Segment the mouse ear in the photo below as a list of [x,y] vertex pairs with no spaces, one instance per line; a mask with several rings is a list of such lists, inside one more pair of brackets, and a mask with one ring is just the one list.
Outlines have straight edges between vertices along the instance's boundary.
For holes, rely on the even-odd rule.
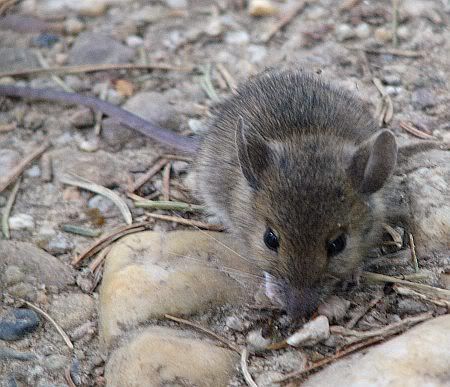
[[383,130],[373,136],[359,147],[353,155],[349,166],[347,172],[354,186],[362,193],[373,193],[380,189],[388,178],[392,173],[396,164],[397,156],[397,147],[394,135],[388,130]]
[[242,118],[239,118],[238,125],[236,132],[236,143],[238,158],[242,172],[251,187],[256,190],[259,188],[259,182],[261,174],[268,164],[270,156],[270,150],[264,139],[257,133],[250,133],[245,124]]

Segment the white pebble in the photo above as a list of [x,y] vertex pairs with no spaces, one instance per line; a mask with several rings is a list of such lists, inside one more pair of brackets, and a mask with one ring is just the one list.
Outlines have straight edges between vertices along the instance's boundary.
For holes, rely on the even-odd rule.
[[77,34],[81,32],[85,27],[84,23],[82,22],[78,19],[74,18],[69,18],[71,19],[66,20],[64,24],[66,32],[70,34]]
[[226,33],[225,38],[225,42],[228,44],[234,44],[239,45],[246,44],[248,43],[250,39],[249,34],[245,31],[231,31]]
[[335,32],[336,34],[336,39],[339,41],[343,41],[351,38],[355,36],[355,34],[353,30],[349,25],[345,24],[341,24],[339,25],[338,25]]
[[29,177],[39,177],[41,174],[41,170],[39,166],[37,165],[33,165],[33,166],[26,170],[25,174]]
[[262,335],[262,331],[263,330],[259,329],[258,330],[254,330],[248,333],[246,340],[248,345],[251,352],[257,352],[264,351],[267,347],[267,346],[271,344],[271,340],[263,337]]
[[322,341],[327,339],[330,335],[329,324],[328,318],[324,316],[318,316],[316,319],[312,320],[304,325],[301,329],[289,337],[286,341],[289,345],[296,347],[307,346],[312,346]]
[[355,33],[357,37],[361,39],[365,39],[369,37],[371,33],[371,31],[370,26],[366,23],[360,23],[355,29]]
[[11,230],[33,230],[35,226],[34,218],[30,215],[26,214],[17,214],[9,218],[9,226]]
[[227,317],[226,322],[225,321],[226,326],[232,330],[239,332],[240,332],[244,331],[246,327],[242,320],[234,316],[229,316],[231,317]]
[[189,5],[188,4],[187,0],[166,0],[165,2],[168,7],[176,9],[185,8]]
[[143,39],[140,37],[135,35],[131,35],[126,38],[126,44],[130,47],[135,48],[139,47],[143,45]]
[[78,144],[79,149],[83,151],[91,153],[96,151],[99,149],[99,145],[97,140],[81,140]]

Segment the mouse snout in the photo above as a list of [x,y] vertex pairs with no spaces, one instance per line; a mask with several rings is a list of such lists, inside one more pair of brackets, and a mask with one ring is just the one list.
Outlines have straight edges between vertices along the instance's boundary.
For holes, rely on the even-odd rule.
[[311,288],[297,288],[289,286],[286,290],[286,299],[285,304],[286,310],[288,314],[291,318],[295,319],[308,316],[312,314],[318,306],[319,302],[319,293],[317,289]]

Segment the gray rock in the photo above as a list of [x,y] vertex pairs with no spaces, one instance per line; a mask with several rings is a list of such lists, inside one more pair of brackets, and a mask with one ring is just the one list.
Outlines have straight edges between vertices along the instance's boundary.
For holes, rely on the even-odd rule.
[[5,347],[0,346],[0,361],[3,360],[14,360],[25,361],[36,360],[37,358],[35,354],[30,352],[22,352],[11,348]]
[[91,64],[110,63],[126,63],[131,61],[134,56],[134,50],[124,45],[105,34],[101,33],[83,32],[77,38],[69,53],[69,63],[73,65]]
[[2,277],[2,281],[7,285],[13,285],[23,280],[25,276],[24,274],[18,266],[14,265],[9,265],[11,266],[7,266],[4,272]]
[[69,361],[67,357],[63,355],[55,354],[53,354],[46,357],[41,361],[41,365],[47,369],[52,371],[55,370],[60,370],[66,367],[69,363]]
[[35,55],[31,50],[22,48],[0,47],[0,68],[5,72],[22,70],[31,68],[35,68],[39,67],[39,63]]
[[119,123],[115,120],[111,118],[107,118],[102,121],[102,127],[101,136],[109,146],[122,146],[128,142],[132,137],[142,136],[131,129]]
[[142,117],[160,126],[171,129],[178,129],[181,123],[181,117],[174,107],[171,105],[169,100],[162,94],[154,92],[142,92],[136,94],[128,100],[124,106],[125,109]]
[[58,255],[66,253],[70,251],[74,248],[74,244],[62,233],[57,233],[53,236],[40,246],[49,253],[53,255]]
[[20,282],[16,284],[11,286],[7,289],[9,294],[14,297],[21,298],[28,298],[26,299],[34,300],[36,296],[36,290],[34,286],[29,283],[25,282]]
[[356,36],[361,39],[366,39],[370,36],[371,32],[370,26],[366,23],[361,23],[356,27],[354,33],[355,31]]
[[0,179],[5,176],[7,176],[12,168],[17,165],[20,160],[20,155],[17,151],[9,149],[0,149]]
[[416,90],[412,93],[412,95],[411,100],[413,105],[415,108],[424,109],[432,107],[436,105],[437,104],[437,100],[434,94],[430,89],[424,88],[420,88]]
[[410,298],[400,298],[398,301],[397,305],[396,312],[397,313],[401,315],[413,315],[425,312],[429,310],[427,306],[423,303]]
[[402,386],[415,387],[428,386],[441,387],[448,386],[450,363],[450,315],[445,315],[421,324],[400,336],[379,345],[353,355],[332,364],[323,370],[311,376],[307,381],[303,382],[302,386],[309,387],[330,386],[343,387],[372,386],[382,387],[393,386]]
[[50,313],[57,323],[60,324],[63,329],[74,329],[91,318],[95,309],[95,305],[93,300],[89,295],[77,293],[71,293],[57,297],[52,303],[49,309]]
[[[0,272],[3,272],[7,266],[14,265],[18,266],[25,275],[33,278],[39,284],[44,284],[47,286],[53,286],[60,288],[72,283],[74,281],[72,269],[44,251],[38,248],[33,244],[24,242],[2,241],[0,244]],[[0,290],[5,285],[0,282]]]
[[0,317],[0,339],[3,340],[12,341],[21,339],[28,334],[34,331],[38,326],[40,321],[38,315],[33,310],[27,309],[11,309],[4,315]]
[[177,9],[182,8],[186,8],[188,5],[188,1],[186,0],[165,0],[165,3],[168,7]]

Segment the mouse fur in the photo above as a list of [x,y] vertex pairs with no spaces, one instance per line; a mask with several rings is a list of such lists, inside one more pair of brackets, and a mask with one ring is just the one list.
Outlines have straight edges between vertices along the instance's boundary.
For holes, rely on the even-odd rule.
[[397,147],[393,134],[387,130],[380,130],[365,105],[351,93],[325,82],[318,76],[298,70],[269,70],[254,77],[239,87],[235,93],[216,108],[208,129],[201,142],[196,159],[198,194],[213,215],[217,215],[242,246],[242,253],[266,274],[266,293],[285,308],[294,317],[303,316],[312,312],[323,298],[329,295],[337,281],[348,279],[360,268],[362,260],[379,241],[386,210],[383,199],[383,187],[391,175],[396,163]]

